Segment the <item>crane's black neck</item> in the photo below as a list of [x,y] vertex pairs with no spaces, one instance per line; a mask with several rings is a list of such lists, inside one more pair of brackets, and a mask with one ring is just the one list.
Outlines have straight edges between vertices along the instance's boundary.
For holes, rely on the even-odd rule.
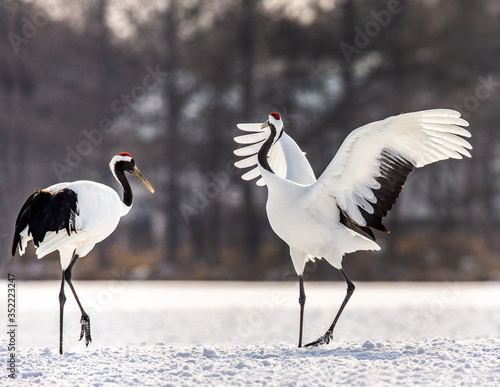
[[117,179],[121,185],[123,190],[123,203],[128,207],[132,206],[133,200],[133,195],[132,190],[124,171],[127,168],[124,161],[120,161],[115,164],[114,171]]
[[268,162],[268,154],[270,149],[274,142],[277,132],[276,134],[276,129],[274,125],[270,123],[269,125],[271,132],[270,136],[268,138],[261,147],[258,154],[258,161],[263,168],[272,173],[274,173],[271,168]]

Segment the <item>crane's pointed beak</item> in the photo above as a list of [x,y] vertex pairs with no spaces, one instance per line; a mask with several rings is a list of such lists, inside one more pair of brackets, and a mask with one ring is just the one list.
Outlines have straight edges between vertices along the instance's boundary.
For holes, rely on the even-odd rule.
[[261,126],[261,129],[264,129],[269,126],[269,120],[265,121]]
[[150,183],[147,180],[143,175],[139,169],[135,166],[134,167],[130,172],[152,193],[154,193],[154,190]]

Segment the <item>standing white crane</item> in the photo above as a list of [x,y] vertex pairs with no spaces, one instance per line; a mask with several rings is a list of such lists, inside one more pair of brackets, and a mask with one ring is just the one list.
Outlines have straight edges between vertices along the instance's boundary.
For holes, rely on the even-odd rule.
[[154,192],[153,188],[135,165],[134,160],[129,153],[123,152],[113,157],[109,165],[110,170],[123,189],[123,202],[115,190],[105,185],[90,181],[79,181],[68,183],[59,183],[42,190],[35,191],[27,200],[17,217],[12,248],[12,256],[19,247],[19,254],[23,255],[29,241],[33,240],[36,247],[36,254],[39,259],[54,251],[59,250],[62,275],[59,297],[60,311],[60,354],[63,354],[63,313],[65,301],[64,285],[66,281],[71,289],[82,314],[80,322],[81,326],[80,340],[85,336],[86,347],[91,342],[90,319],[81,304],[71,280],[72,269],[78,259],[88,254],[96,244],[109,236],[116,228],[121,217],[130,211],[133,200],[133,194],[125,173],[128,172],[135,176],[150,192]]
[[409,174],[415,167],[419,168],[431,163],[449,158],[458,159],[471,156],[467,149],[472,149],[471,145],[460,136],[471,137],[470,133],[464,129],[469,124],[454,110],[436,109],[399,115],[365,125],[353,131],[345,140],[324,172],[317,180],[304,154],[292,138],[283,132],[283,123],[279,113],[271,113],[267,121],[262,124],[238,124],[239,129],[253,133],[235,137],[235,142],[247,145],[234,151],[235,155],[247,157],[235,163],[238,168],[256,167],[241,176],[245,181],[260,177],[256,184],[268,186],[267,214],[270,224],[275,233],[289,245],[291,258],[299,280],[300,325],[298,346],[302,347],[302,338],[305,297],[303,274],[306,261],[323,258],[340,271],[347,284],[347,293],[331,325],[323,336],[305,346],[315,346],[329,343],[335,326],[355,287],[341,266],[344,254],[362,250],[380,250],[371,229],[389,232],[381,222],[396,201]]

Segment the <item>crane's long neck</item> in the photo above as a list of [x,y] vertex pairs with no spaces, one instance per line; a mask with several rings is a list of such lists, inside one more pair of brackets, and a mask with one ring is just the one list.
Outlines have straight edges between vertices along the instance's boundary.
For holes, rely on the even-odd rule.
[[273,124],[269,124],[269,125],[271,132],[270,136],[268,138],[261,147],[258,154],[258,161],[261,166],[268,171],[272,173],[274,173],[271,168],[268,162],[268,155],[271,147],[272,147],[274,140],[276,136],[276,129],[274,125]]
[[118,181],[121,185],[123,190],[123,202],[127,207],[131,207],[131,206],[133,202],[133,195],[131,187],[125,175],[124,169],[119,166],[120,163],[117,163],[115,167],[115,176]]

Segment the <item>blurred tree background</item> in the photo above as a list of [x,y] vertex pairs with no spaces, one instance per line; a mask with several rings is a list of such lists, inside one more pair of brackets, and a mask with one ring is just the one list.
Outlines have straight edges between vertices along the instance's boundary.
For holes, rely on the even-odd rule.
[[[351,254],[343,262],[354,280],[475,280],[500,279],[500,156],[500,136],[497,126],[500,119],[500,3],[496,0],[473,2],[469,0],[345,0],[329,1],[193,0],[129,1],[107,0],[0,0],[0,217],[1,272],[11,272],[21,279],[59,279],[59,257],[55,252],[39,263],[31,246],[24,257],[9,258],[16,214],[33,190],[58,182],[85,179],[98,181],[120,189],[106,166],[113,155],[127,150],[157,191],[152,195],[134,181],[135,206],[113,234],[76,266],[75,278],[278,280],[295,278],[287,247],[271,230],[265,213],[266,189],[240,179],[241,172],[233,168],[236,128],[238,122],[263,122],[271,111],[282,112],[287,132],[303,147],[318,177],[349,132],[363,124],[404,112],[433,108],[455,108],[471,123],[473,159],[447,161],[412,172],[398,202],[385,221],[392,234],[376,233],[382,251]],[[334,269],[320,261],[308,265],[309,279],[337,279]]]

